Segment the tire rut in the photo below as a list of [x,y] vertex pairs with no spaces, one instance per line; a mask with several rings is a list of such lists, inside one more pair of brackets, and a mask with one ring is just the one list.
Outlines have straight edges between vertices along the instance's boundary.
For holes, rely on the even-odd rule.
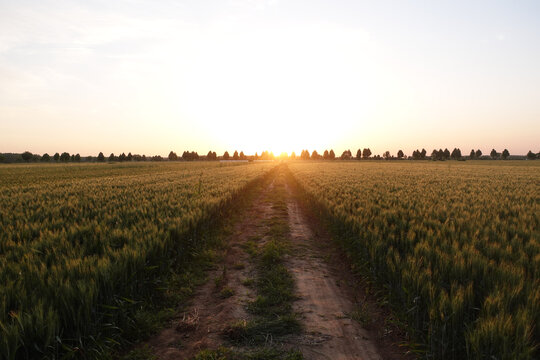
[[297,201],[292,195],[292,190],[288,186],[288,207],[290,234],[294,257],[289,258],[289,266],[295,278],[298,294],[300,298],[295,304],[295,309],[301,316],[305,329],[305,333],[297,339],[300,348],[306,359],[355,359],[378,360],[382,359],[374,342],[370,341],[370,334],[347,315],[354,311],[354,303],[349,299],[349,295],[340,287],[340,278],[331,272],[325,261],[324,256],[313,243],[314,239],[313,233]]

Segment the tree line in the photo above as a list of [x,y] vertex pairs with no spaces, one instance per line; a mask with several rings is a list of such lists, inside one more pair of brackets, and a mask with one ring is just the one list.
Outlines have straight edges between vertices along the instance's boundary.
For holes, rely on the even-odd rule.
[[[415,149],[409,157],[400,149],[395,156],[386,150],[382,155],[374,155],[369,148],[357,149],[355,156],[350,149],[344,151],[338,158],[333,149],[326,150],[320,155],[315,149],[311,153],[307,150],[302,150],[299,157],[293,151],[290,155],[283,153],[277,157],[272,152],[266,151],[252,155],[245,155],[243,151],[239,152],[235,150],[232,157],[227,150],[219,157],[215,151],[210,151],[205,155],[200,156],[196,151],[184,151],[180,157],[172,150],[166,159],[170,161],[192,161],[203,160],[207,161],[230,160],[246,161],[283,159],[296,160],[384,160],[434,160],[443,161],[448,160],[499,159],[506,160],[510,158],[509,150],[505,149],[501,152],[492,149],[489,155],[484,155],[480,149],[470,151],[469,156],[464,156],[459,148],[454,148],[451,152],[447,149],[433,149],[429,157],[425,148],[421,150]],[[8,153],[0,155],[0,163],[27,162],[59,162],[63,163],[70,162],[102,162],[161,161],[166,160],[159,155],[149,156],[130,153],[117,155],[112,153],[107,157],[101,152],[96,156],[81,157],[81,154],[57,153],[51,156],[47,153],[40,155],[26,151],[21,154]],[[525,158],[531,160],[540,158],[540,152],[534,154],[530,149]],[[514,156],[513,159],[520,159],[524,156]]]
[[107,162],[156,161],[162,161],[167,159],[170,161],[191,161],[204,160],[208,161],[227,160],[272,160],[276,158],[272,152],[264,151],[260,154],[250,155],[245,155],[243,151],[234,151],[232,157],[227,150],[222,156],[218,156],[215,151],[210,151],[205,155],[200,156],[196,151],[184,151],[180,157],[176,152],[171,151],[166,159],[159,155],[150,156],[128,153],[129,154],[122,153],[118,155],[112,153],[106,157],[102,151],[96,156],[89,156],[83,157],[79,154],[69,154],[68,152],[56,153],[52,156],[47,153],[40,155],[26,151],[21,154],[12,153],[0,154],[0,162],[8,163],[21,162]]
[[[299,158],[302,160],[333,160],[337,159],[344,160],[378,160],[382,159],[389,160],[400,160],[404,159],[413,160],[438,160],[442,161],[446,160],[487,159],[499,159],[506,160],[510,158],[510,152],[506,149],[499,153],[493,148],[488,156],[483,156],[481,149],[475,150],[471,150],[469,156],[463,156],[460,148],[454,148],[451,153],[447,148],[432,151],[429,157],[425,149],[419,150],[414,150],[410,156],[407,156],[402,150],[398,150],[395,156],[390,153],[390,151],[385,151],[382,155],[376,155],[372,156],[372,151],[368,148],[363,149],[358,149],[355,156],[352,155],[351,150],[345,150],[338,159],[333,150],[327,150],[321,155],[315,150],[310,154],[308,150],[302,150]],[[525,157],[530,160],[535,159],[540,159],[540,152],[536,153],[529,151]],[[289,158],[296,159],[294,151]],[[515,158],[523,158],[523,156],[515,156]]]
[[236,160],[240,161],[257,160],[273,160],[276,158],[272,152],[264,151],[261,154],[255,153],[255,155],[245,155],[243,151],[237,152],[239,151],[235,150],[232,157],[228,151],[226,151],[219,157],[216,152],[209,151],[206,156],[199,156],[197,152],[193,151],[185,151],[180,158],[174,151],[169,152],[168,159],[170,161],[185,161],[204,160],[208,161],[225,160]]
[[79,153],[75,154],[71,154],[67,152],[59,153],[58,152],[51,156],[47,152],[42,155],[32,153],[28,151],[21,154],[10,153],[4,154],[0,154],[0,163],[29,162],[57,162],[61,163],[74,162],[94,162],[117,161],[123,162],[124,161],[160,161],[164,159],[159,155],[153,156],[139,155],[137,154],[133,155],[130,153],[127,154],[123,153],[117,156],[113,152],[107,157],[101,152],[96,156],[88,156],[82,157]]

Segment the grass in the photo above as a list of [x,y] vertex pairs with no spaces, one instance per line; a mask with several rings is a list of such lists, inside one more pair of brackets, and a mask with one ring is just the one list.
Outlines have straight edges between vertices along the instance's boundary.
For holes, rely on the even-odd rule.
[[215,287],[219,289],[224,286],[225,282],[226,284],[227,274],[227,267],[225,266],[223,266],[221,274],[217,276],[214,280]]
[[258,294],[255,300],[248,304],[248,311],[256,317],[252,320],[240,322],[233,324],[226,330],[225,334],[230,341],[237,343],[253,345],[266,343],[280,337],[300,332],[301,327],[296,315],[292,310],[292,302],[297,298],[294,292],[294,279],[283,263],[283,257],[286,251],[283,239],[274,238],[265,244],[256,257],[257,278],[252,281]]
[[263,252],[260,256],[260,262],[258,268],[259,274],[256,283],[256,287],[258,294],[257,298],[249,304],[248,308],[251,313],[259,315],[264,314],[269,312],[278,315],[283,315],[291,312],[292,302],[297,298],[294,294],[294,281],[286,266],[280,262],[284,250],[274,239],[264,246]]
[[245,264],[240,262],[235,262],[237,263],[233,264],[233,269],[237,270],[241,270],[245,268]]
[[303,358],[301,352],[279,349],[274,348],[276,347],[263,347],[258,349],[245,351],[242,352],[233,350],[225,347],[222,347],[215,350],[204,350],[197,354],[194,360],[302,360]]
[[263,317],[248,321],[243,320],[232,324],[226,329],[225,334],[228,339],[236,344],[249,345],[271,344],[276,341],[281,337],[300,332],[301,328],[298,320],[294,313],[269,317]]
[[135,349],[129,352],[129,353],[122,357],[122,360],[154,360],[158,359],[152,354],[151,348],[147,346],[143,346],[143,347]]
[[245,242],[242,246],[242,247],[250,256],[252,258],[256,256],[258,252],[257,249],[257,242],[259,239],[257,238],[256,240],[252,239],[249,240]]
[[347,315],[349,318],[359,323],[363,326],[366,326],[370,324],[371,320],[369,313],[369,310],[367,306],[367,303],[363,302],[356,304],[355,308],[349,313]]
[[224,299],[229,297],[233,296],[235,292],[234,291],[233,289],[227,286],[226,286],[224,287],[223,287],[219,294],[220,298]]

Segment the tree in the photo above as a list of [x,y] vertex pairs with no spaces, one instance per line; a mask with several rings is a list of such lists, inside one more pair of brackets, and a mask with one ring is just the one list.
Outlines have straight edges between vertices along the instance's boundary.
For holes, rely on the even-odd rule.
[[296,159],[296,155],[294,151],[293,151],[290,156],[289,158],[290,160],[294,160]]
[[64,162],[68,162],[70,159],[71,158],[69,153],[65,152],[63,152],[60,156],[60,161]]
[[178,159],[178,157],[176,153],[172,151],[171,150],[168,156],[169,161],[177,161]]
[[447,160],[450,159],[450,155],[451,155],[449,150],[446,147],[445,150],[444,149],[442,156],[443,154],[442,158],[443,156],[443,160]]
[[475,158],[480,159],[482,155],[482,152],[479,148],[475,153]]
[[123,154],[119,155],[118,159],[121,163],[122,162],[126,160],[126,156],[125,153],[121,153]]
[[310,159],[310,155],[308,150],[302,150],[301,155],[301,159],[304,160],[308,160]]
[[391,156],[390,152],[389,151],[385,151],[383,155],[383,156],[385,159],[386,160],[390,160]]
[[239,156],[238,151],[235,150],[234,154],[233,152],[233,156],[232,159],[235,160],[239,160]]
[[[336,156],[334,151],[332,148],[329,153],[329,159],[331,160],[335,160]],[[349,152],[350,154],[350,151]]]
[[[446,158],[446,154],[444,150],[440,149],[439,148],[438,155],[438,160],[444,161]],[[450,155],[449,152],[448,155]]]
[[433,160],[437,160],[438,158],[438,151],[435,149],[434,149],[431,154],[431,159]]
[[[352,158],[352,154],[350,150],[345,150],[340,157],[341,160],[351,160]],[[332,159],[335,159],[335,155],[333,151],[333,150],[331,151]]]
[[74,157],[74,161],[79,162],[81,161],[81,157],[79,153],[77,153]]
[[207,155],[207,160],[212,161],[213,161],[217,160],[217,156],[216,152],[209,151]]
[[324,160],[328,160],[329,158],[329,154],[328,150],[325,150],[323,154],[323,158]]
[[360,160],[362,156],[362,152],[361,149],[358,149],[356,153],[356,159],[359,160]]
[[97,157],[97,161],[100,162],[104,162],[105,158],[103,153],[101,152],[100,152]]
[[247,159],[246,156],[242,150],[239,155],[240,160],[245,160]]
[[313,160],[317,160],[321,158],[321,157],[316,150],[314,150],[311,155],[311,159]]
[[129,152],[126,158],[127,161],[131,162],[133,159],[133,154],[132,156],[131,152]]
[[41,159],[42,162],[50,162],[51,158],[49,154],[47,153],[43,154],[43,155]]
[[462,155],[461,154],[461,150],[458,148],[454,148],[454,149],[451,154],[451,158],[455,160],[457,160],[461,159]]
[[182,159],[186,161],[191,161],[198,160],[199,158],[199,156],[197,152],[193,151],[184,151],[182,155]]
[[57,153],[55,153],[53,157],[54,161],[58,162],[60,157],[60,155],[57,151]]
[[27,151],[26,151],[21,155],[23,160],[26,162],[30,162],[32,160],[33,154],[31,152]]
[[532,160],[536,159],[536,155],[530,150],[529,151],[526,156],[527,156],[527,159]]
[[368,148],[364,148],[362,154],[364,159],[369,159],[369,158],[372,154],[371,150]]
[[509,151],[506,149],[504,149],[502,153],[502,158],[505,160],[510,156]]
[[402,159],[404,156],[404,154],[402,150],[399,150],[397,154],[398,159]]
[[421,151],[417,149],[418,150],[413,151],[412,156],[414,160],[425,160],[426,158],[426,150],[424,149]]
[[112,162],[113,161],[115,160],[115,156],[114,153],[111,153],[108,159],[108,161]]
[[223,159],[225,160],[229,160],[230,156],[228,152],[229,151],[225,151],[223,155]]
[[498,154],[496,150],[494,149],[492,149],[490,153],[490,157],[493,159],[497,159],[498,158]]
[[266,150],[261,153],[260,158],[262,160],[272,160],[274,158],[273,153],[270,153]]

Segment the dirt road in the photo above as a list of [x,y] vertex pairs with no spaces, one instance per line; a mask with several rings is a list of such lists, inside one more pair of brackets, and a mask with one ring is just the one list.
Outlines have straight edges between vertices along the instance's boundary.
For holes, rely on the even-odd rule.
[[[224,338],[223,333],[227,326],[238,321],[249,320],[250,315],[246,311],[246,305],[256,297],[247,281],[253,278],[254,270],[246,250],[246,243],[255,240],[265,243],[269,218],[279,216],[288,222],[290,231],[288,240],[292,249],[286,258],[285,265],[293,275],[298,298],[293,307],[300,319],[303,330],[301,334],[290,336],[281,340],[285,346],[299,348],[305,359],[405,359],[402,349],[380,335],[380,327],[376,326],[367,331],[362,325],[362,316],[370,316],[359,311],[354,287],[349,285],[351,277],[344,275],[342,266],[332,266],[328,260],[334,261],[339,252],[335,252],[332,260],[328,252],[330,237],[306,215],[296,195],[295,187],[285,183],[287,211],[276,212],[269,200],[274,192],[274,181],[266,185],[236,225],[221,264],[209,274],[209,281],[198,290],[188,311],[183,313],[167,328],[147,342],[158,359],[189,359],[204,349],[215,349],[220,346],[230,346]],[[279,181],[291,182],[284,168],[275,175]],[[380,313],[372,319],[381,321]],[[320,246],[323,240],[327,246]]]

